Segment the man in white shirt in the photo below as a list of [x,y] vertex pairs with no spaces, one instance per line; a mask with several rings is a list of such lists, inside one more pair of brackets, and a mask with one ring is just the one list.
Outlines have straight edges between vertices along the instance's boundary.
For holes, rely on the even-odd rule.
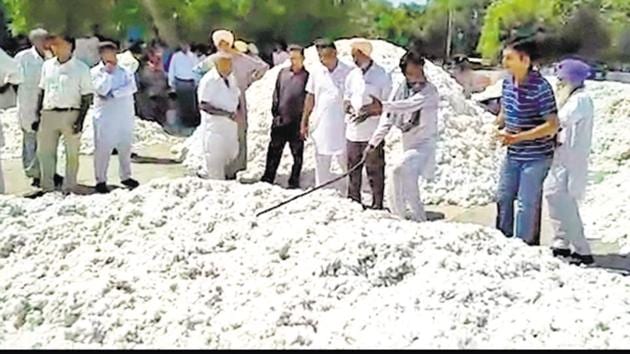
[[[30,48],[22,51],[16,55],[16,59],[19,71],[17,105],[18,117],[23,136],[22,153],[22,158],[23,166],[26,176],[33,179],[32,185],[36,187],[40,187],[40,172],[39,163],[37,159],[37,132],[33,129],[33,125],[38,119],[37,107],[40,90],[39,85],[41,78],[42,67],[46,58],[48,32],[42,29],[36,29],[30,32],[29,38],[33,46]],[[61,177],[57,177],[58,181]]]
[[72,53],[74,46],[74,39],[61,36],[52,36],[50,44],[54,57],[43,64],[39,88],[41,89],[37,111],[40,115],[36,123],[38,151],[37,155],[40,163],[41,175],[41,188],[44,193],[55,191],[54,176],[56,167],[57,151],[60,136],[64,137],[66,160],[66,174],[63,186],[64,193],[71,193],[76,189],[79,164],[80,138],[86,116],[92,100],[93,88],[89,69],[86,64],[72,57]]
[[333,157],[336,157],[339,165],[345,171],[347,163],[346,154],[346,141],[345,136],[346,128],[344,106],[344,98],[345,82],[352,68],[338,60],[335,44],[328,40],[317,40],[316,45],[320,59],[321,65],[316,65],[311,71],[306,88],[307,93],[301,127],[301,133],[304,139],[310,136],[315,145],[316,163],[316,184],[321,185],[334,179],[330,170]]
[[375,102],[362,108],[359,113],[360,117],[373,115],[378,113],[382,114],[379,125],[370,141],[365,153],[369,156],[380,144],[394,125],[402,131],[402,143],[404,152],[401,159],[393,164],[390,186],[389,201],[389,206],[392,212],[402,218],[407,218],[407,204],[411,209],[410,220],[422,222],[427,220],[425,209],[420,197],[419,184],[420,177],[426,180],[431,180],[435,177],[436,161],[436,147],[438,136],[438,119],[439,95],[435,86],[426,80],[424,73],[424,58],[418,53],[410,50],[401,60],[401,71],[405,74],[406,80],[397,86],[392,92],[388,101],[380,102],[377,97],[372,97]]
[[[365,39],[355,39],[352,43],[352,56],[357,67],[348,75],[345,88],[345,105],[347,113],[357,112],[365,105],[372,103],[372,95],[382,101],[388,100],[392,87],[391,77],[385,70],[371,59],[372,47],[371,43]],[[379,123],[380,115],[375,115],[370,117],[365,116],[361,119],[348,120],[346,135],[347,143],[348,166],[349,170],[360,163],[370,140]],[[383,210],[385,179],[385,153],[383,140],[378,147],[367,156],[365,167],[372,192],[372,209]],[[348,197],[354,201],[362,203],[361,191],[363,172],[363,166],[349,175]]]
[[206,176],[213,180],[226,180],[226,167],[239,155],[238,128],[236,117],[240,102],[241,93],[235,77],[232,73],[232,55],[224,52],[219,52],[207,58],[213,61],[214,67],[201,79],[198,91],[199,103],[203,123],[200,127],[203,138],[203,148],[206,165]]
[[168,73],[168,81],[169,85],[175,92],[177,96],[177,108],[184,125],[188,127],[193,127],[198,125],[199,114],[197,110],[195,92],[196,86],[195,75],[192,70],[198,63],[198,58],[190,49],[190,44],[183,42],[180,46],[180,50],[173,55],[170,62]]
[[134,98],[137,89],[133,73],[124,69],[118,64],[116,43],[105,42],[100,45],[101,62],[94,67],[91,72],[95,93],[93,124],[94,128],[95,150],[94,160],[96,183],[96,191],[101,194],[110,193],[107,184],[107,171],[112,150],[117,149],[120,166],[120,179],[122,184],[130,189],[138,188],[139,183],[131,177],[131,153],[135,115]]

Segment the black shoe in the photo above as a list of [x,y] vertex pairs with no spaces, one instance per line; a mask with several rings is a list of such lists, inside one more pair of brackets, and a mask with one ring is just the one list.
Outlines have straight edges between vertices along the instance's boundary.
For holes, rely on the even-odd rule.
[[96,192],[100,194],[106,194],[110,193],[106,183],[98,183],[95,188]]
[[132,190],[140,186],[139,182],[133,179],[127,179],[127,180],[120,182],[129,189]]
[[118,155],[118,150],[117,149],[113,149],[112,154],[113,155],[115,156]]
[[557,258],[560,257],[568,258],[572,255],[570,250],[568,249],[558,249],[552,248],[553,256]]
[[54,177],[54,181],[55,187],[60,187],[62,186],[64,181],[64,177],[57,174],[55,174]]
[[41,180],[38,178],[34,178],[32,182],[31,186],[34,187],[38,188],[41,187]]
[[572,253],[570,257],[571,259],[569,263],[573,265],[579,266],[584,265],[589,266],[594,264],[595,262],[594,258],[591,255],[583,256],[576,253]]
[[139,158],[139,155],[137,153],[133,153],[132,151],[131,156],[132,157],[130,158],[135,159]]

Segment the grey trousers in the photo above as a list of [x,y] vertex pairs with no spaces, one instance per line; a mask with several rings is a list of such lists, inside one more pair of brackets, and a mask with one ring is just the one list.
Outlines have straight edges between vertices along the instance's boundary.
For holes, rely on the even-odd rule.
[[44,192],[50,192],[55,190],[54,179],[57,162],[57,151],[60,137],[63,136],[65,145],[66,163],[66,171],[63,188],[64,192],[71,192],[76,188],[79,165],[80,138],[82,134],[74,134],[73,129],[73,125],[77,120],[79,115],[78,111],[63,112],[43,111],[37,137],[37,142],[38,146],[37,155],[40,163],[41,175],[41,187]]
[[22,130],[23,135],[22,148],[22,162],[24,171],[27,177],[32,178],[40,178],[40,169],[39,162],[37,156],[37,132],[31,131]]
[[[372,192],[372,208],[383,209],[385,181],[385,160],[384,143],[381,143],[372,153],[368,155],[364,165],[367,173],[368,179]],[[362,203],[361,189],[362,189],[363,166],[349,175],[348,192],[348,198],[357,202]],[[364,152],[368,145],[368,142],[355,142],[347,141],[348,171],[361,162]]]
[[236,179],[237,172],[245,171],[247,168],[247,126],[240,124],[238,126],[238,130],[239,152],[237,158],[228,165],[226,169],[226,175],[227,179]]

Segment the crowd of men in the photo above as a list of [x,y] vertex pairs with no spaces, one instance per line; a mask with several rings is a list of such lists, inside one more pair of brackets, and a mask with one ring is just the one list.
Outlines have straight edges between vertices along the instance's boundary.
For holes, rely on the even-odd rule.
[[[398,160],[390,161],[391,175],[387,178],[389,210],[398,216],[420,222],[428,220],[420,194],[420,181],[430,181],[435,177],[438,134],[439,91],[424,75],[425,60],[419,49],[411,49],[401,58],[400,68],[406,79],[394,84],[388,72],[372,58],[372,43],[365,39],[354,39],[352,43],[353,67],[339,60],[335,43],[327,39],[314,42],[321,62],[307,70],[304,65],[304,49],[297,45],[290,45],[285,57],[291,64],[279,72],[270,109],[273,117],[263,182],[274,183],[284,148],[289,145],[294,162],[289,181],[289,188],[299,188],[305,142],[308,138],[313,142],[316,165],[316,185],[322,185],[332,180],[331,166],[334,158],[342,170],[351,172],[343,183],[349,199],[362,204],[363,168],[372,192],[371,204],[366,209],[384,210],[385,206],[386,164],[385,139],[393,126],[402,132],[402,154]],[[578,202],[584,195],[593,124],[593,102],[583,88],[590,71],[588,65],[577,59],[563,60],[558,67],[559,84],[556,91],[535,68],[537,53],[535,42],[519,39],[507,44],[503,52],[503,65],[510,75],[504,82],[501,109],[497,119],[497,140],[508,149],[497,193],[497,228],[509,237],[517,237],[532,245],[539,245],[542,199],[547,199],[555,233],[554,254],[577,264],[593,264],[578,210]],[[17,68],[12,83],[18,85],[18,113],[23,135],[24,172],[43,193],[54,191],[56,185],[69,194],[76,186],[80,137],[88,109],[94,100],[95,171],[97,192],[107,193],[107,169],[112,150],[116,148],[119,158],[122,184],[133,190],[139,183],[132,178],[130,162],[135,113],[134,98],[143,79],[119,64],[117,44],[109,41],[99,43],[100,62],[92,69],[72,56],[74,39],[35,30],[30,34],[33,47],[16,55]],[[177,112],[182,117],[199,117],[197,132],[202,137],[205,172],[202,177],[217,180],[235,179],[238,172],[247,168],[247,105],[245,91],[270,68],[245,43],[237,41],[231,31],[221,30],[210,35],[217,52],[200,60],[185,42],[173,56],[166,76],[161,70],[161,58],[154,50],[147,53],[147,64],[140,66],[165,81],[177,94]],[[65,179],[55,174],[58,142],[64,136],[66,159]]]

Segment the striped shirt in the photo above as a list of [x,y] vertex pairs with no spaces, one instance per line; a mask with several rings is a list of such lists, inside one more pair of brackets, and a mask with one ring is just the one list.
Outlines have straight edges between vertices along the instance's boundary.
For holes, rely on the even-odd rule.
[[[533,129],[546,123],[545,116],[558,113],[554,92],[548,81],[538,71],[531,71],[524,84],[518,85],[513,78],[506,79],[503,84],[503,91],[502,102],[505,115],[506,130],[513,134]],[[522,142],[508,147],[508,156],[519,161],[533,161],[548,158],[554,156],[555,142],[555,137],[547,137],[535,140]]]

